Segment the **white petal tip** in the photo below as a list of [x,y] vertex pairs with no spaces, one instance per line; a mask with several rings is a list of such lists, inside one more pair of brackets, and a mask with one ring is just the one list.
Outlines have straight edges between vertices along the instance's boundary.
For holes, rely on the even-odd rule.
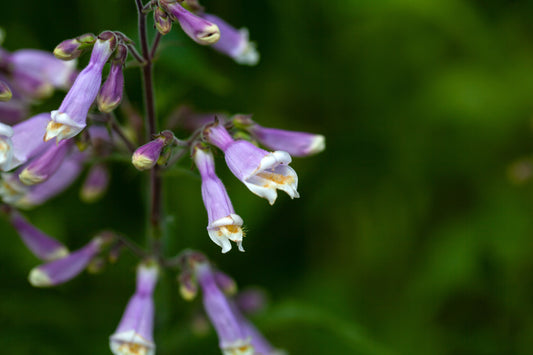
[[37,287],[47,287],[52,285],[52,284],[51,280],[47,274],[38,268],[33,268],[35,269],[32,269],[29,275],[28,279],[31,285]]

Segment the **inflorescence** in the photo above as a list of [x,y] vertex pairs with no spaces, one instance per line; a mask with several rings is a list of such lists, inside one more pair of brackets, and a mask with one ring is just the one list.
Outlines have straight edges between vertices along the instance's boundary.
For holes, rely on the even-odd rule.
[[[157,131],[152,85],[151,66],[155,63],[154,54],[161,37],[170,32],[175,22],[196,43],[209,46],[240,64],[255,65],[260,60],[255,44],[249,41],[247,30],[234,28],[223,20],[209,13],[195,0],[152,0],[145,4],[136,0],[139,16],[141,51],[137,50],[132,40],[118,31],[105,31],[97,35],[89,33],[61,42],[52,53],[30,49],[23,49],[12,52],[0,47],[0,194],[3,202],[1,209],[30,251],[44,263],[30,270],[28,280],[35,287],[51,287],[69,281],[85,270],[97,268],[103,257],[115,262],[121,249],[128,248],[141,259],[137,269],[136,289],[127,306],[116,330],[110,337],[110,349],[115,354],[155,354],[153,327],[155,310],[153,295],[160,272],[177,269],[181,295],[189,301],[201,291],[205,314],[218,334],[220,350],[225,354],[257,354],[270,355],[279,353],[244,316],[246,308],[235,294],[235,281],[212,265],[203,253],[186,249],[173,258],[165,258],[160,246],[158,232],[165,220],[158,206],[161,202],[161,172],[174,166],[187,156],[191,158],[201,178],[201,194],[207,213],[207,235],[225,254],[232,249],[232,241],[243,253],[244,221],[234,208],[222,181],[216,174],[214,152],[222,151],[228,169],[253,193],[274,205],[279,189],[292,198],[298,198],[298,177],[291,165],[291,156],[304,157],[320,152],[325,148],[325,140],[321,135],[264,127],[253,121],[250,115],[202,114],[184,106],[179,110],[180,121],[191,136],[179,139],[170,129]],[[105,231],[93,237],[80,249],[73,251],[32,225],[20,211],[39,206],[69,188],[84,170],[88,171],[79,196],[86,201],[95,201],[104,195],[110,179],[109,168],[111,154],[128,156],[136,170],[149,171],[151,191],[150,219],[152,244],[144,250],[117,232]],[[134,105],[124,98],[124,71],[129,57],[137,61],[144,78],[145,110],[145,130],[139,132]],[[56,89],[68,91],[57,110],[28,116],[34,105],[50,97]],[[150,52],[146,35],[146,15],[152,11],[157,32]],[[89,63],[81,71],[77,71],[77,57],[90,52]],[[119,124],[114,113],[119,108],[127,123]],[[109,74],[102,80],[107,65]]]

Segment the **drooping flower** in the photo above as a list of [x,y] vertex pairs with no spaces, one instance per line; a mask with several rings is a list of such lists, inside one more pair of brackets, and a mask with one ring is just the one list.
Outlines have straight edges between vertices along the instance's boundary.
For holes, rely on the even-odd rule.
[[236,29],[222,19],[214,15],[205,13],[200,16],[201,17],[217,25],[220,31],[220,39],[212,45],[212,48],[230,57],[240,64],[253,66],[259,62],[259,54],[254,43],[249,41],[249,34],[247,28]]
[[46,144],[42,138],[46,130],[50,117],[50,113],[41,113],[11,127],[9,129],[13,131],[10,137],[7,131],[6,125],[0,124],[0,140],[0,156],[7,157],[0,164],[0,170],[4,171],[8,171],[17,167],[25,163],[44,150],[52,146],[52,142]]
[[236,177],[243,182],[248,189],[255,194],[268,200],[271,205],[274,203],[277,197],[277,189],[284,191],[292,198],[299,198],[297,190],[298,179],[295,171],[287,165],[292,161],[290,155],[284,151],[279,151],[269,152],[259,148],[247,141],[241,140],[233,140],[225,128],[219,124],[215,124],[207,127],[204,131],[204,136],[208,142],[218,147],[224,152],[226,162],[229,168]]
[[101,88],[97,98],[97,102],[99,110],[107,113],[112,111],[122,102],[124,82],[123,67],[128,54],[127,46],[119,44],[113,57],[109,74]]
[[272,128],[263,127],[253,121],[247,116],[240,115],[234,118],[234,123],[244,128],[260,143],[268,148],[275,150],[280,150],[288,152],[292,156],[303,157],[319,153],[325,149],[325,139],[323,135]]
[[205,262],[203,263],[195,263],[194,268],[197,279],[201,287],[203,295],[203,302],[205,310],[218,335],[219,341],[219,345],[224,355],[255,355],[254,348],[250,342],[250,337],[244,333],[242,328],[232,307],[222,291],[218,287],[212,270],[209,264]]
[[213,156],[210,151],[199,146],[193,147],[193,158],[202,178],[202,196],[204,204],[208,214],[208,224],[207,228],[210,239],[222,248],[222,254],[231,250],[231,241],[236,243],[240,251],[244,251],[242,245],[242,241],[244,234],[242,230],[243,219],[235,213],[233,206],[225,188],[221,180],[216,176]]
[[3,201],[18,208],[27,209],[40,205],[61,193],[71,185],[82,172],[83,164],[87,157],[84,153],[77,152],[67,156],[63,162],[52,176],[46,181],[40,184],[29,186],[22,184],[19,179],[17,171],[13,173],[3,173],[0,185],[0,197],[2,197]]
[[218,41],[220,37],[220,32],[218,26],[188,11],[176,0],[160,0],[159,3],[162,8],[167,12],[174,21],[178,21],[184,32],[193,40],[199,44],[204,45],[210,45]]
[[114,34],[110,32],[105,32],[100,35],[93,48],[89,64],[80,73],[58,109],[51,112],[51,120],[48,125],[45,137],[45,141],[55,138],[59,141],[65,139],[73,137],[86,127],[86,122],[87,114],[99,91],[102,78],[102,71],[106,63],[116,47],[116,39]]
[[95,237],[94,239],[82,248],[60,259],[55,260],[39,266],[31,270],[28,279],[33,286],[40,287],[48,287],[57,285],[68,281],[75,277],[82,272],[97,253],[99,252],[104,241],[102,237]]
[[80,198],[86,202],[93,202],[97,200],[104,194],[108,187],[110,178],[108,170],[105,165],[101,164],[94,164],[90,169],[80,191]]
[[18,175],[21,182],[29,186],[41,183],[50,178],[57,170],[64,160],[69,151],[72,147],[74,143],[71,139],[65,140],[53,145],[49,146],[45,152],[40,156],[31,161]]
[[76,61],[67,62],[61,61],[48,52],[39,50],[29,49],[23,49],[13,52],[7,56],[8,69],[11,74],[13,84],[22,94],[38,99],[50,96],[53,92],[54,88],[66,89],[70,87],[76,72]]
[[154,310],[153,294],[158,278],[158,268],[156,263],[148,261],[139,265],[137,273],[136,291],[129,301],[119,325],[114,334],[110,336],[110,348],[114,355],[151,355],[155,354],[155,345],[153,341],[153,332]]
[[24,243],[33,254],[42,260],[49,261],[65,257],[69,252],[66,247],[55,239],[47,235],[28,222],[21,214],[14,210],[11,210],[9,217],[11,223],[18,233]]

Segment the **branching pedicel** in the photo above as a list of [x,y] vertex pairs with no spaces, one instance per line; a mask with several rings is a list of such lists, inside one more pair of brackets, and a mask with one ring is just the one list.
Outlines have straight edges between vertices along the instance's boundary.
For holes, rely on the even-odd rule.
[[[226,253],[232,249],[232,241],[243,252],[243,220],[235,211],[224,185],[215,172],[214,148],[220,149],[230,170],[250,191],[274,204],[279,189],[293,198],[299,198],[297,173],[289,166],[291,155],[301,157],[321,152],[325,147],[324,136],[262,127],[248,116],[198,115],[188,109],[181,110],[184,125],[192,132],[188,139],[178,139],[171,130],[158,131],[152,73],[154,55],[162,36],[168,33],[176,22],[195,43],[206,45],[232,58],[239,64],[256,65],[259,56],[245,29],[237,30],[215,15],[208,14],[196,0],[152,0],[146,4],[135,0],[138,11],[140,52],[128,37],[120,32],[106,31],[97,35],[87,34],[61,42],[54,51],[54,55],[42,51],[26,49],[11,53],[0,47],[0,155],[2,209],[30,251],[45,263],[31,270],[28,281],[36,287],[54,286],[70,280],[87,268],[97,267],[97,261],[104,256],[116,261],[120,249],[125,247],[141,258],[137,271],[137,287],[127,306],[116,332],[110,336],[110,349],[115,354],[154,354],[153,325],[155,311],[153,296],[159,274],[165,270],[181,269],[178,277],[182,297],[192,299],[201,290],[205,311],[218,334],[220,348],[224,354],[273,354],[278,353],[241,313],[238,304],[230,295],[236,290],[233,280],[213,267],[202,253],[186,250],[173,258],[167,258],[160,241],[164,218],[161,208],[161,172],[175,164],[189,153],[202,179],[201,194],[208,215],[207,236]],[[62,244],[33,226],[18,210],[40,205],[69,187],[87,165],[91,169],[80,193],[84,200],[95,200],[105,192],[109,176],[104,158],[112,152],[129,156],[136,169],[150,171],[149,237],[152,243],[144,249],[115,232],[104,232],[94,237],[81,249],[71,252]],[[137,136],[147,138],[143,143],[131,138],[116,121],[113,112],[122,103],[124,82],[123,69],[129,54],[141,65],[145,103],[145,131]],[[28,107],[36,100],[47,99],[56,88],[69,90],[57,110],[27,117]],[[150,47],[147,37],[146,17],[152,11],[157,32]],[[90,51],[89,63],[80,73],[76,71],[76,58]],[[102,74],[107,63],[111,63],[109,73],[102,85]],[[128,130],[135,126],[132,114]],[[258,143],[273,151],[262,150]]]

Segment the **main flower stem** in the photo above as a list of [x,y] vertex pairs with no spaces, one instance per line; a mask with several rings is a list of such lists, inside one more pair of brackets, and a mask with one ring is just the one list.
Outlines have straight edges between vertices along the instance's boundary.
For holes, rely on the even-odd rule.
[[[143,7],[142,0],[135,0],[138,12],[138,25],[142,54],[145,62],[142,68],[146,117],[146,140],[149,141],[153,134],[157,133],[157,127],[155,107],[153,80],[153,66],[151,52],[148,44],[146,24],[146,15],[143,11]],[[150,200],[149,229],[149,235],[152,245],[152,250],[156,257],[161,258],[161,244],[162,228],[161,207],[162,201],[161,197],[162,191],[162,184],[159,167],[156,165],[150,172]]]

